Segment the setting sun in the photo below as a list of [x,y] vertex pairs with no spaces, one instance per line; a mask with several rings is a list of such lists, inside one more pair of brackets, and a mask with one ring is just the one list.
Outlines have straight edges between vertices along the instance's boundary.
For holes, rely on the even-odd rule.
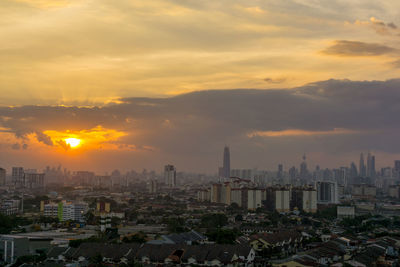
[[81,142],[81,140],[76,138],[69,138],[65,139],[66,144],[68,144],[71,148],[75,148],[79,146]]

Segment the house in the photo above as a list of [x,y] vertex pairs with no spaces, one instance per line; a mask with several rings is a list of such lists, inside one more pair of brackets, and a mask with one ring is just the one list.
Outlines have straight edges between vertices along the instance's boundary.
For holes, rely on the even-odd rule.
[[264,251],[268,251],[272,253],[283,253],[287,254],[296,253],[298,246],[300,248],[303,237],[301,233],[293,230],[289,230],[285,231],[281,231],[274,233],[266,233],[256,234],[250,237],[250,245],[254,250],[259,252]]

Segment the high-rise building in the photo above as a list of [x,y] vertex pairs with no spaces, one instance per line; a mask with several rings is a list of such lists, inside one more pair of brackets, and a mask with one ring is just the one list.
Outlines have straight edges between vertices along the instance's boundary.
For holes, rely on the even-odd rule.
[[32,189],[35,188],[40,188],[44,186],[44,180],[45,174],[43,173],[25,173],[25,182],[24,187]]
[[272,211],[276,211],[281,213],[290,211],[290,193],[289,189],[282,187],[268,187],[266,191],[266,199],[265,203],[267,210]]
[[308,172],[306,160],[306,155],[304,154],[302,158],[303,160],[301,164],[300,165],[300,178],[303,180],[307,180],[308,176]]
[[6,170],[2,168],[0,168],[0,186],[5,186],[6,184]]
[[371,153],[369,152],[367,157],[367,161],[366,176],[370,178],[374,178],[375,176],[375,156],[371,155]]
[[23,167],[12,167],[12,183],[17,187],[23,187],[25,183],[25,176]]
[[317,193],[315,189],[311,187],[299,187],[297,188],[293,188],[291,191],[291,200],[290,205],[291,210],[292,210],[296,209],[306,211],[304,212],[315,213],[317,210]]
[[336,182],[319,181],[315,183],[315,187],[317,191],[317,203],[324,204],[329,204],[338,203],[338,187]]
[[349,178],[351,179],[351,183],[353,183],[353,179],[357,177],[358,175],[358,173],[356,165],[354,162],[352,162],[350,168],[350,172],[349,176],[350,176]]
[[400,172],[400,160],[395,160],[394,163],[394,170]]
[[175,187],[176,185],[176,168],[172,165],[166,165],[164,168],[164,177],[165,185],[169,187]]
[[399,179],[400,177],[400,160],[395,160],[394,163],[394,168],[393,173],[394,171],[394,176]]
[[152,194],[155,193],[157,193],[158,183],[157,185],[157,180],[153,179],[152,179],[148,182],[147,187],[148,185],[148,192]]
[[223,165],[219,172],[219,176],[225,178],[230,178],[230,151],[228,146],[225,146],[224,148],[223,161]]
[[365,166],[363,153],[361,153],[360,156],[359,171],[359,176],[362,177],[366,177],[366,168]]

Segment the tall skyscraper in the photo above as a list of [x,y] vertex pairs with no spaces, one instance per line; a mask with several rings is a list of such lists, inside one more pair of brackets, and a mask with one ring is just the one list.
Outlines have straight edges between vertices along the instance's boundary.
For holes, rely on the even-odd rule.
[[224,178],[230,178],[230,154],[229,147],[227,146],[224,147],[223,162],[223,166],[220,172],[220,176]]
[[300,166],[300,178],[304,180],[306,180],[308,177],[308,172],[306,160],[306,155],[304,154],[302,158],[303,160],[303,161]]
[[372,153],[368,152],[367,161],[366,176],[370,178],[376,177],[375,176],[375,156],[371,155],[371,154]]
[[176,185],[176,168],[172,165],[166,165],[164,168],[164,176],[165,184],[169,187],[175,187]]
[[359,176],[362,177],[366,177],[366,168],[365,166],[363,153],[361,153],[360,156],[359,171]]

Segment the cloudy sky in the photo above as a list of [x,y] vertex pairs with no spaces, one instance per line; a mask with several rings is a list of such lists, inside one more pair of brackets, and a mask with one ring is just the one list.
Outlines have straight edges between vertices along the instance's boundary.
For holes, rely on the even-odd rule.
[[[311,165],[319,164],[323,167],[335,167],[357,161],[360,151],[376,153],[378,166],[392,165],[393,159],[400,159],[399,127],[400,73],[400,1],[346,0],[152,0],[2,0],[0,6],[0,126],[0,165],[8,168],[14,165],[37,168],[60,163],[74,170],[90,169],[102,172],[118,168],[122,170],[146,168],[160,170],[165,163],[173,163],[181,170],[214,173],[221,162],[223,146],[227,143],[231,148],[232,167],[270,169],[282,162],[287,167],[299,163],[303,152],[307,153]],[[80,144],[75,148],[68,144],[67,138],[79,138]]]

